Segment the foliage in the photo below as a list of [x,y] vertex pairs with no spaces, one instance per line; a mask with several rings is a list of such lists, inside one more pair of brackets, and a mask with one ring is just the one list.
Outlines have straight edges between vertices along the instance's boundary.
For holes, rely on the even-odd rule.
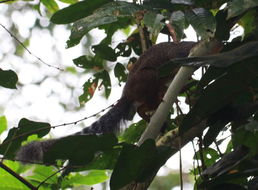
[[[83,93],[78,97],[81,106],[90,101],[97,89],[104,87],[105,98],[109,98],[114,82],[109,71],[114,70],[115,79],[120,85],[127,80],[127,69],[133,64],[120,61],[121,56],[128,59],[139,55],[144,51],[141,46],[144,41],[149,46],[155,44],[159,34],[171,35],[167,23],[173,27],[177,40],[185,38],[184,29],[191,25],[200,39],[216,38],[224,42],[224,46],[220,54],[171,60],[168,64],[160,68],[160,76],[166,76],[168,72],[177,67],[183,65],[202,67],[205,71],[197,82],[192,83],[181,96],[186,96],[190,109],[186,115],[177,110],[177,116],[169,120],[169,125],[178,127],[182,136],[205,120],[204,128],[200,129],[199,144],[199,150],[195,153],[194,160],[199,163],[192,171],[195,176],[195,189],[216,189],[220,188],[257,189],[257,158],[258,100],[258,68],[257,64],[258,56],[258,0],[207,1],[199,0],[195,1],[187,0],[149,0],[136,2],[97,0],[88,0],[82,1],[72,0],[48,1],[42,0],[39,4],[32,6],[28,1],[24,3],[31,9],[36,9],[42,15],[40,6],[44,6],[45,13],[44,17],[51,15],[49,31],[53,30],[54,24],[64,24],[71,32],[66,44],[68,49],[80,44],[85,45],[82,39],[93,29],[102,29],[106,35],[98,44],[94,44],[87,38],[90,52],[73,59],[74,66],[67,67],[63,72],[79,74],[75,68],[79,68],[92,76],[84,82]],[[49,166],[40,165],[26,166],[8,160],[15,160],[15,154],[22,144],[26,143],[36,136],[40,139],[50,133],[51,125],[47,122],[41,122],[22,118],[16,127],[11,128],[7,131],[8,118],[3,115],[0,119],[0,133],[5,132],[5,138],[0,145],[0,153],[5,160],[1,163],[11,169],[0,168],[1,189],[25,189],[26,182],[19,178],[20,174],[25,174],[25,180],[32,185],[41,189],[63,189],[86,185],[94,185],[110,179],[110,189],[115,190],[132,183],[142,183],[152,180],[161,166],[176,152],[175,147],[158,147],[153,140],[147,140],[140,146],[135,146],[146,126],[146,122],[142,121],[133,124],[118,138],[113,135],[68,136],[58,140],[44,158],[44,162],[53,165]],[[15,91],[19,85],[19,71],[0,69],[0,87]],[[115,45],[111,42],[117,31],[130,31],[125,41],[121,40]],[[237,37],[231,34],[235,25],[243,26],[244,31],[243,35]],[[223,154],[219,149],[222,142],[228,142],[228,148]],[[220,134],[227,130],[230,134],[228,138],[221,138]],[[67,4],[65,8],[59,9],[60,2]],[[68,166],[63,168],[65,160],[69,160]],[[17,38],[13,37],[18,44],[22,44]],[[110,177],[108,170],[113,170]],[[228,156],[233,159],[222,159]],[[204,129],[208,129],[206,133],[202,133]],[[25,46],[23,48],[31,54]],[[72,123],[77,124],[80,120]]]

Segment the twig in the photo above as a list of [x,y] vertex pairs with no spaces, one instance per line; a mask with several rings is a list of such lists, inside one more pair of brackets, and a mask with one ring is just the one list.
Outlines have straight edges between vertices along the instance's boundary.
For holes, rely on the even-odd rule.
[[10,174],[21,182],[25,185],[32,190],[37,190],[38,188],[34,186],[25,179],[15,172],[10,168],[1,162],[0,163],[0,167]]
[[203,172],[206,168],[205,161],[204,162],[203,148],[202,133],[199,137],[199,153],[201,162],[202,166],[201,164],[202,170]]
[[12,33],[3,25],[0,23],[0,26],[8,33],[9,33],[10,36],[19,44],[31,55],[34,57],[40,62],[44,64],[49,67],[54,68],[61,71],[65,71],[63,69],[56,66],[51,65],[47,63],[37,56],[30,51],[17,37]]
[[41,185],[42,185],[48,180],[52,177],[54,176],[66,168],[66,166],[58,170],[49,176],[44,180],[37,186],[37,188],[38,190]]
[[[201,172],[201,171],[198,158],[197,156],[197,152],[193,141],[190,142],[192,142],[192,146],[194,151],[194,155],[197,165],[197,169],[200,176]],[[197,181],[196,172],[194,170],[194,176],[196,183]],[[195,162],[193,158],[193,165],[195,169]]]
[[166,24],[167,27],[173,40],[173,42],[178,43],[179,42],[176,36],[176,33],[172,25],[171,24],[173,23],[170,23]]
[[65,123],[57,125],[44,127],[28,132],[18,135],[14,137],[9,140],[5,141],[0,145],[3,145],[9,143],[12,141],[24,136],[35,133],[36,132],[37,132],[48,129],[53,129],[59,127],[61,127],[69,125],[76,125],[78,123],[88,119],[94,117],[108,109],[114,106],[116,104],[114,103],[109,106],[94,114],[83,118],[76,121]]
[[147,47],[146,36],[145,38],[143,27],[142,28],[141,22],[144,16],[144,11],[138,11],[135,15],[136,19],[137,27],[139,31],[141,45],[142,49],[142,53],[146,51],[148,49]]

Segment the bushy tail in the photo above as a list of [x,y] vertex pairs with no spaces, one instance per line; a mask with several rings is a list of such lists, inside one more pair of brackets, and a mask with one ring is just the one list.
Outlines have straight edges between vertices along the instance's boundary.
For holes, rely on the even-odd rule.
[[102,116],[95,122],[89,127],[84,128],[81,132],[77,133],[78,134],[99,134],[114,133],[119,132],[120,128],[121,121],[125,120],[129,117],[128,116],[132,110],[132,102],[125,97],[122,97],[115,106],[110,109],[107,113]]
[[[115,133],[119,131],[121,122],[127,119],[133,106],[132,102],[125,97],[122,97],[117,104],[90,126],[85,128],[80,132],[73,134],[74,135],[100,134],[113,133]],[[38,141],[32,142],[24,146],[17,152],[16,159],[25,163],[30,162],[42,163],[44,153],[48,151],[51,146],[55,143],[57,139],[52,139],[50,140],[42,141]]]

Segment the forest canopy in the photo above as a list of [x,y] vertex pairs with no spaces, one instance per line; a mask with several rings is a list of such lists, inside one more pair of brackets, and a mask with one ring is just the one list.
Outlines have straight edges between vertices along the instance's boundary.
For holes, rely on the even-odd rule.
[[[171,189],[191,183],[194,189],[258,189],[257,149],[258,137],[258,104],[257,100],[258,92],[258,0],[140,0],[126,1],[104,0],[56,0],[22,1],[0,0],[0,10],[4,13],[0,26],[0,90],[1,96],[0,135],[0,189],[85,189],[93,188],[98,188],[115,190],[120,189]],[[111,100],[112,91],[123,91],[117,86],[124,86],[134,65],[143,56],[155,58],[157,52],[168,53],[169,49],[163,49],[148,56],[148,49],[162,42],[173,42],[177,44],[186,39],[186,31],[190,26],[195,32],[197,42],[187,57],[171,59],[155,70],[160,78],[165,77],[181,67],[156,111],[151,117],[124,123],[127,128],[116,134],[101,134],[79,135],[64,134],[62,138],[55,138],[52,133],[55,129],[60,131],[77,126],[79,130],[88,126],[106,111],[114,106],[103,103],[102,109],[91,103],[98,96]],[[160,168],[174,155],[188,144],[192,142],[193,155],[193,168],[188,172],[181,168],[176,172],[161,177],[157,175]],[[16,154],[24,144],[45,139],[55,139],[54,146],[44,154],[42,162],[29,162],[17,159]],[[19,109],[27,106],[28,112],[19,112],[18,121],[15,109]],[[51,118],[41,118],[40,114],[50,111]],[[76,56],[66,53],[67,50],[76,51]],[[95,111],[90,115],[84,114],[90,109]],[[50,45],[50,49],[44,49],[44,43]],[[199,73],[197,77],[191,77],[195,71]],[[54,105],[43,110],[45,105]],[[51,36],[49,41],[44,35]],[[48,89],[47,93],[42,89]]]

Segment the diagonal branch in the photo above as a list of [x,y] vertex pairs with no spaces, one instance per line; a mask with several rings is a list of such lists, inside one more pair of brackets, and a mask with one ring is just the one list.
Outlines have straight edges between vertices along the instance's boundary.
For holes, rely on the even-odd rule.
[[[138,145],[141,145],[145,140],[150,138],[155,140],[158,136],[161,128],[167,117],[169,110],[175,101],[177,96],[182,88],[194,71],[196,69],[189,67],[181,67],[181,68],[170,85],[168,90],[164,97],[164,100],[159,106],[152,118],[147,128],[139,140]],[[180,136],[178,131],[171,131],[168,133],[157,142],[157,146],[170,146],[174,151],[165,159],[167,159],[174,154],[186,144],[196,137],[202,132],[206,125],[206,121],[202,121],[202,122],[188,130],[184,134]],[[210,41],[201,41],[198,45],[194,47],[189,56],[199,56],[211,54],[220,51],[222,47],[221,43],[216,40],[212,40]],[[119,190],[143,190],[147,189],[158,171],[158,170],[153,171],[153,175],[142,183],[132,182]],[[176,91],[169,92],[174,89]]]
[[[148,126],[141,137],[137,145],[141,145],[146,139],[155,139],[157,138],[164,123],[168,115],[169,111],[173,104],[175,102],[178,95],[183,87],[195,70],[197,68],[193,67],[188,67],[184,66],[180,68],[180,69],[170,85],[163,99],[158,108],[152,117]],[[221,43],[216,40],[212,40],[210,41],[203,41],[198,44],[194,47],[190,53],[189,57],[199,56],[213,54],[211,53],[218,52],[221,48]]]
[[1,162],[0,163],[0,167],[6,171],[17,179],[25,185],[32,190],[37,190],[38,188],[34,186],[25,179],[15,172],[10,168]]

